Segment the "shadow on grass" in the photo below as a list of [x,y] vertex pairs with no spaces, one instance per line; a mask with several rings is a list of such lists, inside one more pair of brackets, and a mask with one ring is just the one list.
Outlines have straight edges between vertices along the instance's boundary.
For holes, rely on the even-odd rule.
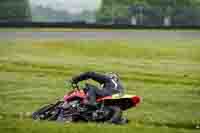
[[170,128],[183,129],[191,129],[195,130],[193,129],[200,130],[199,125],[196,125],[192,123],[185,123],[181,122],[175,123],[164,122],[166,123],[154,122],[139,122],[142,124],[147,125],[151,125],[157,127],[166,127]]

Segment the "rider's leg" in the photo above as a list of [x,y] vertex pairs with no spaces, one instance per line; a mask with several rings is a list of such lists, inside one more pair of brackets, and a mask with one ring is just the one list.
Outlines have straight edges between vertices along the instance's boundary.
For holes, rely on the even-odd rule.
[[90,84],[87,84],[87,90],[88,100],[88,104],[95,105],[96,105],[96,94],[97,96],[96,91],[98,88],[95,86]]
[[92,103],[96,102],[96,98],[99,97],[107,96],[112,95],[112,93],[105,91],[107,90],[102,90],[95,86],[90,84],[87,84],[87,92],[89,97],[89,101]]
[[91,104],[97,103],[96,102],[96,93],[94,88],[89,88],[87,93],[88,95],[88,103]]

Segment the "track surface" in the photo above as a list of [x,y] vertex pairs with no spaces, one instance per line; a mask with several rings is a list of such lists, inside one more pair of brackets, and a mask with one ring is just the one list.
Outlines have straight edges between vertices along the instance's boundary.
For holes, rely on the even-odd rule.
[[143,31],[136,30],[130,31],[113,31],[110,30],[106,31],[70,31],[66,32],[60,31],[62,32],[56,31],[56,32],[36,31],[29,31],[17,32],[19,31],[14,32],[10,31],[0,32],[0,37],[1,41],[3,39],[28,39],[66,39],[70,40],[79,39],[90,39],[88,40],[95,39],[109,40],[118,39],[155,39],[159,38],[175,39],[199,39],[200,37],[200,32],[198,31],[155,31],[149,31],[151,30]]

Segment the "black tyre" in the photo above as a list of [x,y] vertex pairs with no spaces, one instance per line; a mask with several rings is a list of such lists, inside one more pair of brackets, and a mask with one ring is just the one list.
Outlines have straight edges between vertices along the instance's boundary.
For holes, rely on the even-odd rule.
[[57,111],[58,112],[56,108],[61,102],[57,102],[56,104],[52,104],[46,105],[42,107],[38,110],[32,114],[32,118],[35,120],[47,120],[48,118],[53,119],[55,119],[56,115]]

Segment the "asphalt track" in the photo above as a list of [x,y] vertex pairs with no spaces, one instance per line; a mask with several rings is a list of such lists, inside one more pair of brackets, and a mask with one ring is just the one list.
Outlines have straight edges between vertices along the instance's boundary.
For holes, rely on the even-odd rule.
[[65,31],[67,32],[61,31],[55,31],[51,32],[45,31],[14,31],[16,32],[8,31],[1,31],[0,34],[0,40],[4,40],[25,39],[62,39],[75,40],[80,39],[89,40],[94,39],[107,40],[126,39],[124,40],[143,39],[160,39],[164,38],[171,39],[200,39],[200,31],[179,31],[151,30],[144,30],[120,31],[114,31],[110,30],[106,31],[96,31],[92,30],[94,31]]

